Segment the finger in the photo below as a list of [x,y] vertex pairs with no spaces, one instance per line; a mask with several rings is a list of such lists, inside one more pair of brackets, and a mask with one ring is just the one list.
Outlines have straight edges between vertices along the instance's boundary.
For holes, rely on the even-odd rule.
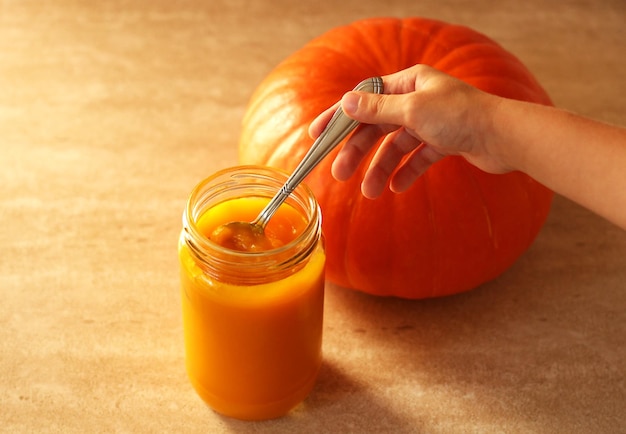
[[345,181],[352,176],[359,166],[363,159],[367,156],[369,152],[386,132],[382,130],[377,126],[371,125],[361,125],[348,139],[340,150],[335,158],[331,167],[331,172],[334,178],[341,181]]
[[369,198],[374,198],[379,196],[384,190],[390,178],[407,154],[413,151],[421,144],[421,140],[413,136],[403,129],[401,129],[388,135],[377,150],[371,161],[363,179],[361,189],[363,194]]
[[397,95],[376,94],[365,92],[350,91],[344,95],[341,101],[341,105],[345,113],[351,118],[367,124],[399,125],[406,125],[406,117],[408,112],[407,107],[411,107],[408,100],[407,94]]
[[379,165],[367,170],[367,176],[363,180],[361,184],[361,191],[362,195],[369,199],[375,199],[381,195],[385,189],[389,180],[388,175]]
[[446,156],[432,148],[427,144],[424,143],[411,153],[407,157],[398,167],[398,168],[391,178],[390,183],[390,189],[397,194],[405,191],[431,166],[436,162],[442,159]]
[[339,151],[336,156],[331,167],[331,172],[334,178],[341,181],[348,179],[355,172],[362,161],[379,141],[384,136],[395,129],[395,126],[364,125],[360,125],[348,139]]
[[332,106],[325,110],[321,113],[313,120],[309,126],[308,131],[310,137],[314,139],[320,136],[322,132],[326,127],[332,116],[339,106],[341,102],[337,102]]
[[379,167],[389,176],[395,171],[397,167],[405,156],[417,148],[422,143],[421,139],[417,138],[410,134],[404,129],[400,129],[387,135],[384,140],[378,148],[370,163],[370,168]]
[[388,75],[382,76],[384,92],[386,94],[404,94],[413,92],[422,86],[429,78],[436,77],[440,72],[430,66],[423,64],[417,64],[405,69]]

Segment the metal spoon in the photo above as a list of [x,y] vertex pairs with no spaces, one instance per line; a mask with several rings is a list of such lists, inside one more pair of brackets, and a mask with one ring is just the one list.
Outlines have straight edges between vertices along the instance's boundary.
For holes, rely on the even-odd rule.
[[[217,227],[209,237],[221,245],[235,250],[248,251],[257,251],[268,250],[275,247],[270,239],[264,234],[264,228],[279,207],[312,170],[318,164],[357,126],[359,122],[347,117],[339,106],[324,130],[314,143],[285,183],[259,214],[252,222],[233,221]],[[381,94],[383,90],[383,82],[381,77],[373,77],[362,81],[353,90]]]

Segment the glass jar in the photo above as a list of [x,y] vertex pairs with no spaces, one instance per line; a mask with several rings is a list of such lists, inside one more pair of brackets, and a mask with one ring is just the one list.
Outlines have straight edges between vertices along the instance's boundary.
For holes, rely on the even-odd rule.
[[240,166],[218,172],[198,184],[191,193],[184,212],[179,247],[186,369],[192,385],[203,400],[218,413],[239,419],[258,420],[281,417],[303,400],[313,388],[321,363],[325,255],[321,230],[321,212],[311,190],[302,183],[289,197],[268,224],[290,226],[296,216],[302,221],[294,239],[281,247],[259,252],[244,252],[227,249],[210,240],[208,236],[215,227],[230,221],[251,221],[288,178],[286,174],[273,169],[255,166]]

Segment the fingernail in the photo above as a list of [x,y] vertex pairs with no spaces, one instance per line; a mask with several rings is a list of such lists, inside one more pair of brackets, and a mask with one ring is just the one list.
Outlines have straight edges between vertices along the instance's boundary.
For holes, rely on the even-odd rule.
[[343,96],[342,101],[342,108],[347,114],[351,114],[356,112],[358,108],[360,101],[361,97],[357,94],[353,92],[348,92]]

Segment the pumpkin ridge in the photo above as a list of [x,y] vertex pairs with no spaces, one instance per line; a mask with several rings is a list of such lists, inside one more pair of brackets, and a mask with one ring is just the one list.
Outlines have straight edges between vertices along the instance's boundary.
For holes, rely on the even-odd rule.
[[[421,59],[419,63],[427,64],[432,66],[434,62],[429,58],[433,57],[438,59],[440,57],[433,54],[436,50],[448,53],[453,48],[444,41],[441,40],[441,35],[449,25],[437,20],[426,20],[422,19],[418,21],[414,18],[406,18],[401,21],[401,35],[398,39],[403,43],[408,42],[401,49],[402,57],[399,61],[395,72],[402,69],[412,66],[416,63],[415,58]],[[415,46],[415,39],[422,39],[420,46]]]
[[502,55],[502,50],[495,46],[481,42],[472,41],[464,45],[451,48],[442,56],[434,62],[431,66],[446,72],[451,75],[458,76],[455,72],[456,69],[461,69],[465,68],[462,75],[464,77],[470,75],[466,69],[470,63],[478,61],[476,57],[480,56],[480,61],[477,65],[484,69],[486,60],[496,60],[501,64],[507,63],[515,69],[519,69],[519,64],[513,59],[505,59]]
[[441,249],[439,246],[440,233],[435,215],[436,213],[430,190],[428,187],[430,183],[430,173],[428,171],[421,175],[423,179],[424,187],[423,189],[427,204],[427,209],[428,223],[430,226],[434,241],[430,247],[431,251],[429,256],[433,258],[430,269],[433,271],[431,275],[430,289],[429,298],[436,297],[439,292],[442,271],[441,266],[442,259],[441,254]]
[[[532,198],[537,190],[543,189],[547,191],[551,191],[549,189],[533,179],[520,176],[516,178],[518,183],[522,184],[522,190],[524,194],[529,212],[536,213],[538,212],[535,202]],[[543,224],[547,218],[547,212],[536,216],[536,219],[541,221],[541,223],[536,225],[530,225],[529,227],[528,236],[525,242],[526,248],[529,248],[540,231]],[[534,189],[524,188],[528,184],[533,184]]]
[[293,152],[293,144],[303,141],[301,140],[303,134],[301,129],[294,129],[291,133],[287,133],[280,138],[280,144],[272,152],[268,154],[267,163],[268,165],[277,167],[290,172],[294,170],[302,158],[306,151],[306,147],[299,152]]
[[[445,26],[437,27],[437,31],[434,33],[428,33],[426,37],[430,40],[426,50],[422,53],[422,57],[427,60],[428,65],[432,65],[438,60],[452,51],[453,47],[449,45],[444,41],[440,40],[442,34],[445,30]],[[443,54],[438,54],[439,52],[443,52]]]
[[[407,260],[401,255],[395,255],[391,270],[393,285],[390,292],[383,295],[393,295],[399,292],[406,293],[408,298],[417,298],[416,294],[420,293],[422,287],[433,287],[432,281],[427,281],[429,276],[419,272],[425,268],[431,270],[434,266],[434,257],[428,249],[435,244],[431,225],[430,230],[424,232],[425,221],[424,216],[430,217],[430,205],[427,190],[426,174],[423,174],[407,191],[400,193],[397,199],[391,201],[391,207],[386,214],[391,220],[389,226],[394,234],[394,245],[399,246],[404,249],[410,248],[410,240],[418,240],[422,252],[426,249],[426,254],[421,254],[417,257]],[[428,213],[422,212],[413,218],[408,218],[410,210],[428,209]],[[415,201],[396,200],[402,196],[409,197],[415,195]],[[408,274],[412,276],[409,282],[404,278]],[[426,233],[428,238],[423,237]],[[387,193],[392,195],[396,193]],[[427,205],[423,206],[426,201]],[[431,218],[427,219],[432,222]]]
[[[340,58],[347,59],[343,65],[347,70],[345,74],[341,74],[344,80],[348,76],[352,76],[353,87],[367,77],[355,72],[365,70],[379,70],[379,62],[372,60],[374,56],[364,59],[358,55],[361,54],[356,50],[351,50],[347,49],[343,46],[331,45],[324,40],[319,40],[317,47],[324,50],[325,57],[332,53],[332,54]],[[370,39],[363,34],[358,27],[349,28],[351,26],[345,26],[353,33],[359,35],[359,39],[367,43]],[[346,88],[342,91],[347,92],[352,88]],[[382,75],[380,72],[378,75]]]
[[[528,189],[524,188],[525,181],[520,177],[516,177],[516,182],[520,184],[520,189],[522,193],[522,197],[524,200],[525,207],[528,211],[527,212],[529,213],[533,211],[533,207],[532,203],[530,199],[530,193]],[[537,234],[533,233],[535,228],[531,225],[527,226],[526,236],[524,242],[525,249],[529,247]]]
[[[390,55],[393,55],[386,46],[378,45],[377,42],[382,29],[390,28],[384,36],[390,37],[389,33],[393,33],[396,35],[395,39],[402,40],[397,35],[400,33],[397,31],[402,29],[402,24],[401,20],[393,18],[382,18],[376,22],[368,21],[356,22],[351,25],[359,34],[362,39],[373,49],[372,55],[367,57],[368,63],[365,70],[377,71],[375,75],[386,75],[397,71],[393,68],[385,69],[382,65],[391,64],[399,64],[400,62],[397,55],[395,59],[390,59]],[[374,33],[372,28],[376,30]]]
[[[351,227],[357,227],[349,224],[359,218],[356,211],[359,205],[364,199],[360,197],[357,197],[352,199],[356,205],[350,205],[348,216],[347,223],[342,229],[342,239],[341,243],[344,247],[343,256],[344,254],[343,267],[344,270],[349,270],[351,261],[354,256],[351,255],[352,244],[351,239],[355,239],[351,235]],[[356,287],[356,283],[353,276],[356,276],[351,273],[346,273],[344,274],[350,287]],[[345,207],[351,204],[346,203]]]
[[[354,257],[352,253],[353,245],[353,240],[357,240],[359,233],[356,238],[352,233],[352,228],[356,228],[356,225],[348,224],[358,219],[358,211],[360,203],[365,199],[359,198],[355,202],[357,203],[350,207],[349,218],[348,223],[345,228],[344,229],[345,236],[344,237],[344,246],[345,246],[343,266],[345,270],[351,270],[352,266],[352,262]],[[351,287],[356,287],[358,286],[354,279],[357,274],[349,272],[345,274]]]
[[[488,235],[488,244],[491,248],[488,262],[490,263],[493,270],[494,259],[499,248],[497,239],[495,236],[495,224],[488,206],[486,206],[486,200],[485,195],[480,185],[477,181],[471,166],[463,160],[464,164],[460,165],[464,174],[471,184],[475,192],[480,198],[481,209],[485,218],[485,223]],[[495,270],[488,273],[492,275]]]
[[[373,201],[359,194],[351,197],[344,205],[349,208],[348,217],[344,230],[344,244],[345,248],[344,255],[344,269],[349,270],[346,274],[350,283],[351,287],[362,287],[356,277],[362,275],[362,261],[355,261],[354,257],[368,259],[360,247],[360,243],[366,235],[363,233],[370,234],[369,230],[377,231],[376,234],[380,234],[381,227],[371,228],[363,227],[363,220],[367,220],[371,213],[369,207]],[[355,181],[362,179],[363,175],[367,168],[374,152],[374,147],[361,163],[356,173],[352,175],[352,180],[360,186],[360,182]],[[339,186],[338,181],[333,181],[334,185]],[[371,276],[372,279],[378,279],[378,276]],[[381,201],[382,197],[375,200]],[[356,225],[355,222],[362,222]]]

